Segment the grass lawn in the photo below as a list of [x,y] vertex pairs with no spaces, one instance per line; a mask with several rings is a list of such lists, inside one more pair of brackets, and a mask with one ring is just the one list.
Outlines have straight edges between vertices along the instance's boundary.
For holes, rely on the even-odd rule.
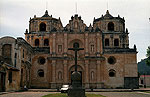
[[146,91],[146,93],[150,93],[150,91]]
[[[67,94],[63,94],[65,93],[61,94],[63,93],[58,93],[54,94],[49,94],[41,97],[68,97]],[[86,94],[87,97],[107,97],[105,96],[94,94]]]

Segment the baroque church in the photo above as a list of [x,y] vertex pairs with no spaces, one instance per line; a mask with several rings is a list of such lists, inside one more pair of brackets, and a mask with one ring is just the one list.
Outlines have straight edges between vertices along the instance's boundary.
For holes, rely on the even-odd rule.
[[72,16],[68,23],[65,27],[63,26],[60,18],[55,18],[48,14],[47,9],[45,13],[42,17],[37,17],[35,16],[29,20],[29,29],[30,30],[26,29],[25,34],[25,40],[19,36],[17,39],[10,37],[4,37],[0,38],[0,75],[0,83],[1,85],[0,90],[17,90],[25,86],[32,88],[60,88],[64,84],[71,84],[71,74],[74,70],[75,66],[74,59],[74,52],[67,49],[72,48],[75,44],[79,47],[85,49],[78,52],[78,60],[77,62],[78,66],[78,70],[81,74],[82,84],[86,89],[91,88],[138,88],[137,58],[137,50],[135,44],[133,48],[129,48],[129,33],[125,26],[125,20],[119,16],[115,17],[110,14],[107,9],[106,14],[96,19],[94,17],[93,23],[88,26],[85,24],[81,17],[76,14]]

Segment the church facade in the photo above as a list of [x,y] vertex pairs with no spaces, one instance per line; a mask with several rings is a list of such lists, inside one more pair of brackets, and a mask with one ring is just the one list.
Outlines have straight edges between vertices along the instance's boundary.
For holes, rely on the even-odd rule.
[[71,84],[71,77],[70,79],[71,74],[74,70],[74,52],[67,49],[73,47],[76,42],[80,47],[85,49],[78,52],[78,70],[82,76],[82,82],[85,88],[110,88],[125,87],[129,87],[128,84],[132,81],[136,81],[138,76],[137,71],[137,66],[136,53],[137,55],[136,47],[132,48],[129,48],[129,42],[128,31],[125,27],[125,20],[118,15],[118,17],[114,17],[110,14],[108,10],[107,10],[106,14],[97,19],[94,18],[93,25],[87,26],[83,21],[80,16],[76,15],[72,16],[67,25],[63,28],[60,18],[56,19],[49,15],[47,10],[42,17],[38,17],[34,16],[34,18],[30,19],[29,30],[30,32],[26,31],[25,36],[26,41],[32,46],[35,52],[36,52],[32,58],[31,86],[36,88],[40,87],[55,88],[59,88],[63,84]]
[[[75,66],[74,59],[74,52],[67,49],[72,48],[75,43],[81,48],[85,49],[78,52],[78,70],[81,74],[82,83],[85,88],[132,88],[130,87],[138,88],[138,84],[137,61],[137,57],[136,59],[137,53],[136,46],[129,48],[129,33],[125,26],[125,20],[118,15],[117,17],[113,17],[107,9],[106,14],[101,16],[102,17],[95,19],[94,17],[93,23],[88,26],[85,24],[81,17],[76,14],[70,19],[68,24],[64,28],[60,18],[57,19],[49,15],[47,9],[45,13],[42,17],[35,17],[30,19],[29,24],[29,32],[27,29],[25,32],[25,39],[27,44],[31,46],[31,52],[30,68],[28,86],[32,88],[60,88],[64,84],[71,84],[71,74],[74,70]],[[25,52],[26,57],[27,56]]]

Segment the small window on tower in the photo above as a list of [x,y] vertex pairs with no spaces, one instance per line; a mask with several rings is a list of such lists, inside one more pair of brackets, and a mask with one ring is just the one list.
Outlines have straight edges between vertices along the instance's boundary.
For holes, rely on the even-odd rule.
[[44,46],[49,46],[49,41],[50,40],[46,39],[44,41]]
[[114,31],[114,23],[113,22],[109,22],[108,25],[108,30],[110,31]]
[[40,31],[46,31],[46,24],[45,23],[41,23],[40,26]]
[[114,42],[114,46],[119,46],[119,39],[115,39]]
[[109,39],[105,39],[105,46],[109,46]]
[[27,36],[27,40],[31,39],[30,38],[30,36]]
[[35,39],[35,46],[39,46],[39,39]]

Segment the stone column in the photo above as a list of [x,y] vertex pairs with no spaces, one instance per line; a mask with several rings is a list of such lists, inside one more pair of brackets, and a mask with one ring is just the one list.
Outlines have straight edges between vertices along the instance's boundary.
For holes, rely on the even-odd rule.
[[88,56],[88,43],[89,45],[88,40],[88,33],[86,33],[85,36],[85,56]]
[[100,70],[101,68],[101,81],[104,82],[105,71],[105,67],[103,66],[106,66],[102,63],[105,61],[101,61]]
[[57,34],[53,33],[53,42],[52,49],[53,47],[52,51],[52,55],[55,56],[56,52],[56,47],[55,49],[56,45],[56,35]]
[[18,62],[19,65],[16,66],[21,70],[21,66],[22,62],[21,63],[22,58],[21,54],[22,55],[21,49],[23,48],[20,46],[19,45],[18,53],[19,57],[18,58],[19,61]]
[[97,56],[100,56],[100,33],[97,33]]
[[40,46],[43,47],[44,45],[44,36],[42,35],[41,37]]
[[50,50],[50,54],[52,54],[53,50],[53,39],[51,35],[49,35],[50,39],[49,37],[49,44]]
[[67,82],[68,84],[68,79],[67,70],[68,72],[67,67],[67,60],[64,60],[64,72],[63,77],[65,85]]
[[103,48],[102,37],[102,32],[100,35],[100,54],[104,53],[103,52]]
[[110,44],[111,47],[113,47],[114,40],[113,39],[113,35],[110,35],[111,38],[109,39],[111,39]]
[[89,88],[89,60],[85,60],[85,88]]
[[56,88],[56,60],[52,60],[52,81],[51,88]]
[[67,33],[64,33],[64,50],[65,56],[67,56],[67,52],[68,48],[67,43]]
[[100,63],[100,60],[97,60],[97,88],[101,88],[101,83],[100,85],[101,80],[100,76],[101,77]]

